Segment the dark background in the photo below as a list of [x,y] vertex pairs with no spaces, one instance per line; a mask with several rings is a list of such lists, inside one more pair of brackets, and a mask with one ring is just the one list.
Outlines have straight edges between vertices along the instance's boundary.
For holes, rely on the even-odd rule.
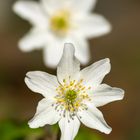
[[[92,58],[90,64],[100,59],[108,57],[111,59],[112,69],[110,74],[105,78],[105,82],[113,86],[123,88],[125,91],[125,99],[105,106],[101,108],[108,123],[113,129],[112,133],[109,135],[105,135],[95,130],[91,130],[86,128],[85,131],[91,131],[96,134],[100,136],[102,140],[140,140],[140,92],[139,94],[140,88],[140,0],[99,0],[96,7],[95,11],[103,15],[112,23],[113,29],[111,33],[105,36],[96,39],[90,40],[90,46]],[[16,1],[12,0],[0,0],[0,123],[0,128],[2,123],[8,121],[6,120],[11,120],[15,123],[20,123],[28,121],[34,114],[38,101],[43,97],[38,94],[33,93],[28,89],[24,83],[24,79],[26,72],[34,70],[40,70],[55,74],[55,70],[48,69],[44,66],[42,56],[42,51],[35,51],[28,53],[24,53],[19,50],[17,44],[18,40],[30,29],[30,25],[28,23],[17,16],[12,12],[12,4]],[[11,140],[15,140],[15,138],[11,138]],[[0,138],[2,140],[8,140],[3,138],[4,139]]]

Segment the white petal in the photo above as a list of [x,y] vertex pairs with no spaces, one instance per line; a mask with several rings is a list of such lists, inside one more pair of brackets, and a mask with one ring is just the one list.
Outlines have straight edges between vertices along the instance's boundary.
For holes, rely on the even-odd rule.
[[80,126],[80,123],[78,119],[77,118],[76,116],[74,119],[75,120],[70,120],[70,122],[68,122],[68,117],[64,117],[66,118],[62,118],[59,122],[59,124],[61,131],[62,135],[61,133],[61,140],[73,140],[77,134]]
[[14,4],[13,8],[14,12],[18,15],[22,17],[22,18],[27,20],[32,24],[38,26],[46,26],[47,22],[47,18],[44,14],[42,9],[41,8],[40,4],[38,2],[30,1],[18,1]]
[[19,46],[21,50],[26,52],[31,51],[35,49],[39,49],[42,48],[46,43],[47,45],[48,35],[44,32],[38,31],[34,29],[32,30],[23,37],[19,42]]
[[75,50],[73,45],[69,43],[66,43],[64,49],[62,57],[58,65],[57,70],[57,74],[58,80],[62,83],[63,83],[63,79],[67,79],[65,80],[69,79],[70,76],[71,79],[75,79],[78,75],[80,70],[80,64],[76,57],[74,56],[75,54]]
[[69,0],[58,0],[60,1],[56,0],[41,0],[42,5],[44,8],[44,9],[46,12],[47,13],[51,16],[54,14],[56,14],[56,11],[63,10],[66,8],[67,10],[67,5],[70,5],[67,3],[70,3]]
[[109,22],[102,16],[97,14],[89,14],[87,15],[83,15],[78,18],[78,16],[75,20],[77,21],[75,21],[76,23],[74,24],[77,24],[78,29],[77,29],[79,33],[87,38],[98,37],[108,33],[111,31],[111,26]]
[[95,107],[91,104],[87,104],[88,110],[82,110],[78,112],[78,113],[79,118],[83,124],[90,128],[96,129],[104,133],[108,134],[110,133],[112,129],[109,127],[105,121],[103,116],[101,112]]
[[43,72],[39,71],[36,71],[32,72],[28,72],[26,75],[25,82],[30,89],[34,92],[35,92],[39,93],[48,98],[49,96],[50,98],[55,96],[56,94],[56,88],[59,86],[57,80],[56,76]]
[[86,13],[90,11],[95,7],[96,1],[97,0],[58,0],[60,1],[56,0],[42,0],[42,4],[44,7],[44,8],[48,14],[53,15],[56,11],[63,10],[67,10],[72,12],[76,14],[77,13],[83,13],[87,12]]
[[113,88],[105,84],[103,84],[99,86],[96,90],[95,92],[94,90],[92,97],[93,97],[92,101],[95,106],[98,107],[102,106],[111,102],[119,100],[122,100],[124,96],[124,91],[122,89],[118,88]]
[[43,52],[44,54],[44,61],[47,67],[48,66],[53,68],[57,68],[56,67],[58,64],[61,58],[63,51],[63,46],[60,42],[59,44],[59,41],[53,40],[51,41],[49,41],[47,46],[45,47]]
[[44,98],[44,99],[41,100],[38,105],[36,113],[32,120],[28,121],[30,122],[28,123],[31,128],[36,128],[41,127],[47,124],[51,124],[50,125],[54,124],[58,122],[60,118],[60,116],[56,110],[55,110],[53,106],[52,108],[52,105],[54,102],[50,100],[48,100]]
[[109,73],[111,68],[110,61],[107,57],[106,59],[101,60],[95,63],[94,63],[91,65],[85,68],[80,72],[81,74],[80,73],[81,79],[83,79],[84,80],[84,84],[88,86],[90,86],[95,90],[99,85],[102,81],[105,76],[105,75]]
[[98,0],[71,0],[71,4],[72,8],[71,6],[72,10],[74,10],[80,13],[85,12],[83,13],[91,11],[93,8],[94,10],[94,8],[96,4],[96,1]]
[[76,33],[76,30],[75,32],[75,36],[74,34],[70,35],[72,36],[68,38],[70,39],[66,39],[69,40],[66,42],[72,42],[75,47],[75,55],[78,60],[83,64],[84,64],[84,65],[88,63],[90,59],[90,56],[89,45],[86,39],[81,36],[81,34]]

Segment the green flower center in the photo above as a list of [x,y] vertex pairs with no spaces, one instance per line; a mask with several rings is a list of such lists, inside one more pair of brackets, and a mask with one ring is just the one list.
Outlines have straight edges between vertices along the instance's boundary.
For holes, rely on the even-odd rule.
[[56,17],[54,18],[53,18],[51,22],[54,29],[55,28],[57,30],[64,30],[67,26],[67,22],[65,18],[61,17]]
[[68,103],[73,104],[75,101],[77,97],[77,93],[73,90],[69,90],[66,92],[65,99]]
[[51,30],[58,34],[65,34],[68,30],[70,25],[69,24],[69,13],[68,13],[64,11],[60,11],[62,12],[58,12],[56,15],[52,16],[51,20],[50,21]]
[[60,106],[61,106],[61,109],[64,110],[68,111],[73,114],[75,114],[77,112],[79,108],[85,109],[88,108],[84,105],[83,101],[86,100],[90,100],[90,98],[87,93],[87,91],[91,89],[91,87],[85,87],[83,84],[83,79],[82,79],[78,81],[74,80],[70,80],[70,77],[69,79],[69,83],[68,81],[64,79],[62,84],[56,88],[56,90],[58,94],[59,95],[55,96],[57,107]]

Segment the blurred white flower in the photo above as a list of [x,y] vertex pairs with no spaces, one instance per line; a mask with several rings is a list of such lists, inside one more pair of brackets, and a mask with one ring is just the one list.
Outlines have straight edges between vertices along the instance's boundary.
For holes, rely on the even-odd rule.
[[95,63],[88,67],[80,71],[80,64],[74,54],[75,52],[74,47],[70,44],[65,44],[64,51],[61,59],[58,65],[57,70],[57,77],[53,75],[44,72],[38,71],[32,72],[28,72],[26,76],[25,81],[28,87],[33,91],[42,94],[45,98],[40,101],[37,108],[37,111],[33,119],[29,123],[30,128],[36,128],[41,127],[47,124],[51,125],[59,122],[60,129],[62,134],[61,136],[61,140],[73,140],[78,132],[79,127],[80,125],[80,121],[85,125],[91,128],[96,129],[107,134],[109,134],[112,130],[107,124],[104,119],[102,113],[96,108],[111,102],[123,99],[124,95],[124,90],[117,88],[113,88],[105,84],[101,84],[102,81],[105,75],[109,73],[111,68],[109,59],[104,59]]
[[96,14],[92,14],[91,11],[95,6],[96,0],[40,0],[40,2],[30,1],[26,1],[20,0],[15,3],[13,8],[16,14],[24,19],[29,21],[33,26],[27,35],[22,38],[19,42],[19,46],[21,50],[26,52],[31,51],[35,49],[43,49],[44,54],[44,58],[45,64],[55,68],[58,63],[62,55],[63,49],[63,44],[67,42],[72,42],[76,47],[76,56],[82,64],[86,64],[89,60],[90,55],[88,45],[87,39],[100,36],[108,33],[111,29],[109,22],[100,15]]

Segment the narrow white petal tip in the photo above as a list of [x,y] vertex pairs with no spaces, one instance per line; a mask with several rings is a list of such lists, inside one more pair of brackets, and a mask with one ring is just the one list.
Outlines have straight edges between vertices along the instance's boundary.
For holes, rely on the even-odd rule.
[[104,60],[103,58],[103,63],[107,65],[108,66],[108,70],[107,75],[109,73],[111,69],[111,65],[110,60],[109,58],[105,58]]
[[18,3],[20,2],[18,2],[14,3],[14,5],[12,6],[12,10],[15,12],[17,12],[17,9],[19,4]]
[[103,59],[102,59],[98,62],[102,62],[102,64],[109,63],[110,65],[110,59],[109,58],[105,58]]
[[118,88],[120,95],[120,100],[122,100],[124,98],[125,92],[123,89],[120,89]]
[[31,77],[36,74],[37,75],[38,74],[39,76],[41,72],[42,73],[41,71],[30,71],[26,73],[26,77],[30,78]]
[[112,31],[112,25],[108,22],[105,24],[107,25],[106,32],[108,33]]
[[74,51],[75,49],[73,44],[71,43],[65,43],[64,46],[64,50],[66,50],[70,49]]
[[26,74],[25,81],[31,78],[30,77],[31,72],[27,72]]
[[19,40],[18,47],[22,52],[28,52],[32,51],[31,47],[26,46],[20,41]]
[[110,127],[103,133],[108,134],[110,134],[112,130],[112,128]]
[[27,85],[28,80],[27,76],[26,78],[25,76],[24,81]]
[[28,123],[29,127],[34,129],[37,128],[39,128],[33,124],[32,121],[29,121]]
[[104,18],[104,23],[105,27],[104,30],[104,34],[107,34],[111,32],[112,30],[112,24],[111,26],[110,22],[108,22],[104,17],[103,20]]
[[19,12],[23,7],[25,2],[23,1],[18,1],[16,2],[15,2],[12,8],[14,12],[18,14]]
[[109,73],[111,69],[111,66],[110,59],[108,58],[104,59],[106,60],[106,64],[107,62],[109,66]]
[[24,81],[28,87],[29,84],[30,85],[31,76],[30,76],[32,72],[28,72],[27,74],[26,72],[26,78],[25,76]]
[[26,75],[28,77],[33,73],[31,72],[27,72]]
[[110,59],[109,58],[105,58],[104,60],[109,63],[110,63]]
[[38,127],[42,127],[46,124],[39,125],[36,121],[35,123],[34,118],[32,118],[28,123],[29,127],[33,129],[40,128]]

